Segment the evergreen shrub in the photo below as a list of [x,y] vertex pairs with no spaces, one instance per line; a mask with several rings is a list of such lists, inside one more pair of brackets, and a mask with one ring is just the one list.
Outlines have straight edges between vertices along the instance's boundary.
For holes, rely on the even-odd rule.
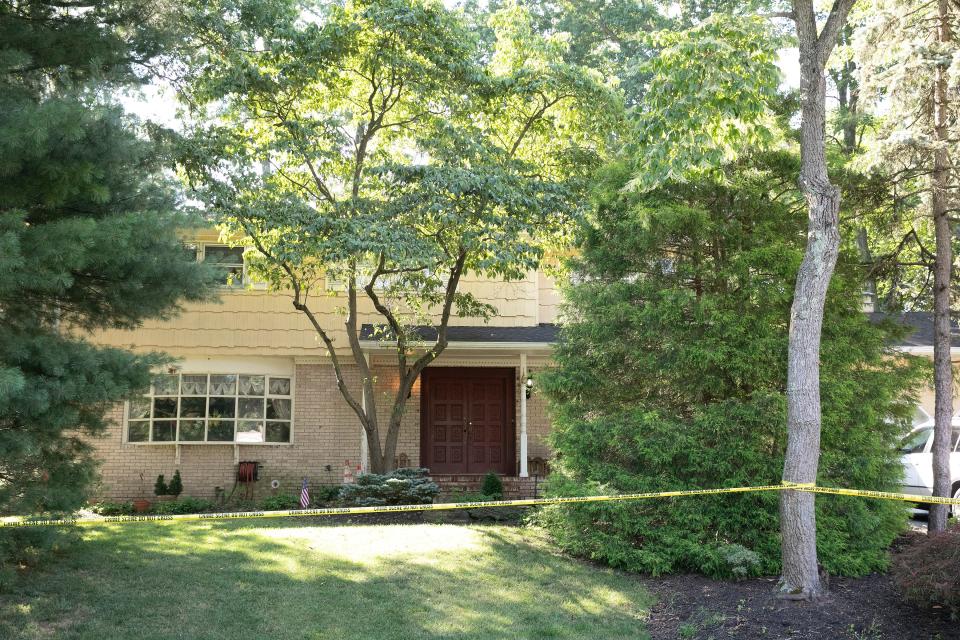
[[[554,357],[559,367],[540,376],[553,416],[552,444],[556,457],[548,484],[549,495],[565,496],[780,484],[786,440],[786,371],[788,328],[796,273],[803,256],[806,219],[801,195],[794,189],[798,160],[788,152],[757,156],[720,176],[640,194],[623,189],[631,173],[630,167],[611,166],[600,177],[595,213],[580,234],[578,257],[570,262],[577,283],[567,288],[566,322]],[[818,483],[822,485],[896,491],[902,475],[898,446],[916,402],[913,392],[924,375],[923,362],[889,347],[904,331],[889,323],[873,323],[862,310],[863,275],[853,246],[844,246],[828,296],[821,348],[822,436]],[[653,574],[696,572],[725,578],[778,573],[781,566],[777,491],[635,501],[561,505],[544,508],[538,517],[565,550],[624,569]],[[818,553],[822,564],[831,574],[860,575],[887,568],[887,546],[905,528],[905,511],[900,503],[839,496],[817,496]]]
[[154,494],[157,496],[164,496],[169,494],[169,488],[166,482],[163,474],[159,474],[155,482],[154,489]]
[[297,509],[301,508],[299,495],[290,494],[278,494],[278,495],[267,497],[261,503],[261,509],[267,511],[275,511]]
[[172,501],[155,503],[152,507],[152,512],[159,515],[183,514],[200,513],[214,510],[214,503],[210,500],[190,497],[186,497]]
[[481,487],[481,493],[491,499],[500,499],[503,497],[504,489],[503,482],[496,473],[488,472],[484,477]]
[[167,495],[178,496],[183,492],[183,486],[181,476],[179,470],[176,470],[167,487]]
[[126,515],[134,513],[133,502],[108,502],[104,501],[91,506],[91,511],[99,515],[106,516]]
[[358,474],[355,484],[345,484],[340,489],[338,503],[347,506],[370,506],[416,504],[431,504],[439,492],[439,487],[429,478],[429,469],[417,468],[402,468],[387,474]]

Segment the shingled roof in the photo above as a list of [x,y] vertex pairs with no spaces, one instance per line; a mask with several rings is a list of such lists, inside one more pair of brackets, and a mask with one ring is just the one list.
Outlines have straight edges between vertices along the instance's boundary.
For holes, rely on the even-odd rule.
[[[892,314],[875,312],[869,314],[871,321],[878,322],[885,320],[892,320],[905,325],[910,328],[910,333],[903,339],[897,342],[897,346],[906,347],[932,347],[934,335],[933,320],[933,314],[929,312],[909,312]],[[956,320],[951,319],[951,347],[960,347],[960,329]]]
[[[555,324],[542,323],[535,326],[510,327],[480,326],[449,326],[448,331],[448,340],[452,343],[462,342],[481,343],[554,343],[558,340],[559,326]],[[878,323],[884,320],[891,320],[906,325],[910,332],[895,345],[902,347],[933,347],[933,315],[929,312],[909,312],[892,314],[875,312],[868,314],[872,322]],[[393,340],[392,332],[384,325],[363,324],[361,328],[360,339],[364,341],[385,340]],[[415,328],[421,340],[428,342],[436,341],[437,336],[437,327],[422,326]],[[954,319],[951,323],[952,331],[952,346],[960,348],[960,326]]]
[[[515,327],[473,326],[449,326],[447,332],[448,342],[503,343],[553,343],[557,341],[559,327],[554,324],[541,323],[535,326]],[[360,333],[360,340],[392,340],[393,336],[391,331],[383,325],[363,324]],[[431,342],[437,340],[437,328],[429,326],[419,326],[416,330],[421,340]]]

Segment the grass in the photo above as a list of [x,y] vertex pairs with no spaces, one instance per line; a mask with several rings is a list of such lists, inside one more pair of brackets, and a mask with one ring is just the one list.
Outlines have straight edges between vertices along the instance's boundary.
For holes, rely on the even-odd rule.
[[653,599],[632,577],[554,554],[539,531],[512,527],[423,524],[376,526],[317,526],[299,521],[246,522],[144,523],[99,526],[84,530],[83,540],[66,557],[20,577],[11,592],[0,594],[0,637],[10,639],[193,638],[233,640],[240,638],[396,638],[647,638],[643,623]]

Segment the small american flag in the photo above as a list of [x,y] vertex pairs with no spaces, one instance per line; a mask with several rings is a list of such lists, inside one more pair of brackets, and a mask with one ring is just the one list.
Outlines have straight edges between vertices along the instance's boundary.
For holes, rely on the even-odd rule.
[[303,510],[309,507],[310,501],[308,486],[308,481],[306,477],[303,480],[300,495],[300,505]]

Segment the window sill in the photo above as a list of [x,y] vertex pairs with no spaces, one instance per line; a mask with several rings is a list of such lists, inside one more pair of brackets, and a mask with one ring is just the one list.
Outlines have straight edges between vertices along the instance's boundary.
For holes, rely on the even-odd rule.
[[296,442],[136,442],[124,441],[123,444],[133,446],[174,446],[178,445],[183,446],[251,446],[257,447],[264,446],[292,446]]
[[270,290],[267,283],[251,282],[252,283],[220,284],[216,285],[221,291],[232,292],[237,292],[258,291],[262,292]]

